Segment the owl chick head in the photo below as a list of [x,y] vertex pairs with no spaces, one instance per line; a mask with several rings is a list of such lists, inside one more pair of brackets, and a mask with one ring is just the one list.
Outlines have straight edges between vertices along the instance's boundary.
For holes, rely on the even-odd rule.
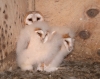
[[69,52],[71,52],[73,50],[73,46],[74,42],[75,39],[72,38],[68,35],[70,34],[65,34],[62,36],[64,45]]
[[44,21],[43,15],[39,12],[37,11],[31,11],[27,13],[25,17],[25,22],[24,20],[25,25],[30,25],[37,21]]
[[35,32],[39,37],[41,41],[41,42],[46,43],[49,39],[50,41],[51,37],[55,34],[55,31],[52,32],[48,31],[44,31],[40,28],[35,28],[34,32],[35,30]]

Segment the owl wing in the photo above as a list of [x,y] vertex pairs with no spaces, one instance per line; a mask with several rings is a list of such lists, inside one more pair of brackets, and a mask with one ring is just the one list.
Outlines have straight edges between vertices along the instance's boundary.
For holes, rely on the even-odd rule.
[[30,39],[29,34],[26,32],[28,31],[22,30],[19,37],[17,44],[16,52],[17,54],[22,52],[23,50],[27,49],[28,45],[29,45]]

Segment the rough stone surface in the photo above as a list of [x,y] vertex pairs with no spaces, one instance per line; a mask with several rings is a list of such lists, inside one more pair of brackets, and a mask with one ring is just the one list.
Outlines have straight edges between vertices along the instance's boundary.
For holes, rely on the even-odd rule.
[[[73,61],[77,59],[79,60],[87,58],[94,58],[92,59],[100,61],[100,57],[96,53],[99,48],[100,50],[100,33],[99,28],[100,30],[100,11],[99,13],[100,7],[100,0],[48,0],[50,1],[46,0],[35,0],[35,10],[40,11],[44,16],[46,21],[52,26],[56,27],[61,26],[63,29],[63,26],[65,26],[72,29],[72,31],[74,31],[76,35],[75,40],[75,47],[73,53],[72,51],[72,55],[69,56],[70,60],[74,60]],[[83,34],[83,39],[80,38],[79,33],[81,31],[82,31],[85,30],[91,34],[90,36],[89,36],[85,34],[85,37]],[[87,15],[87,11],[89,15],[93,17],[91,18]],[[89,39],[86,39],[87,38]],[[87,40],[84,40],[85,39]]]
[[10,57],[9,57],[10,59],[9,58],[5,64],[4,61],[5,63],[5,58],[7,58],[7,57],[11,55],[11,54],[14,50],[15,52],[16,44],[18,37],[20,31],[23,25],[23,18],[26,12],[27,12],[28,6],[27,0],[9,0],[11,1],[7,0],[0,0],[0,70],[2,70],[11,65],[10,63],[14,63],[12,61],[14,60]]
[[73,61],[75,62],[71,61],[64,61],[61,65],[60,69],[54,72],[49,73],[45,72],[30,71],[22,71],[18,68],[15,68],[17,69],[11,71],[7,71],[0,73],[0,79],[99,79],[100,77],[100,63],[96,62],[92,63],[94,62],[86,61]]

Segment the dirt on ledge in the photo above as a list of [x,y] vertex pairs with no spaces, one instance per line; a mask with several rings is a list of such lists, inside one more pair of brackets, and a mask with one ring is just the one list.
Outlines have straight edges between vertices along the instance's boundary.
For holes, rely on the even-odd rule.
[[100,62],[91,62],[77,61],[64,61],[61,65],[60,69],[54,72],[49,73],[45,72],[30,71],[21,71],[20,68],[16,68],[16,69],[11,71],[7,71],[0,73],[0,79],[100,79]]

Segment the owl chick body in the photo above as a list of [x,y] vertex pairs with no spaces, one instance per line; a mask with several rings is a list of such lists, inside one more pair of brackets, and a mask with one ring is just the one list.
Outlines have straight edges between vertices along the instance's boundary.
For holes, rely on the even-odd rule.
[[[44,71],[50,72],[58,70],[58,68],[62,62],[66,55],[69,55],[67,54],[71,53],[72,49],[73,51],[74,41],[74,34],[70,29],[63,27],[59,28],[61,27],[57,28],[59,27],[56,28],[55,26],[54,30],[60,35],[61,35],[62,38],[61,38],[63,42],[62,43],[61,48],[58,53],[51,61],[49,64],[50,65],[45,65],[44,63]],[[60,29],[60,30],[59,31],[59,29]]]
[[[52,32],[49,27],[45,22],[34,22],[36,23],[26,26],[25,27],[21,32],[17,45],[16,54],[17,52],[17,61],[19,68],[20,66],[22,70],[31,70],[33,69],[33,65],[37,64],[38,65],[43,62],[45,62],[49,61],[52,57],[56,55],[59,50],[61,46],[62,40],[59,38],[62,38],[58,35],[55,34],[57,33]],[[57,38],[61,40],[58,41],[56,40]],[[42,32],[43,32],[43,34],[39,34]]]
[[[25,25],[26,25],[22,31],[21,32],[17,45],[16,54],[17,52],[17,61],[19,68],[20,66],[22,70],[32,70],[34,65],[37,65],[37,70],[43,70],[41,67],[42,62],[44,65],[44,69],[45,71],[49,72],[54,71],[58,69],[58,67],[63,60],[65,56],[71,52],[73,48],[73,45],[71,46],[69,45],[74,44],[72,42],[71,38],[72,39],[74,35],[73,34],[69,29],[66,29],[62,27],[58,28],[54,28],[51,30],[49,27],[45,21],[44,23],[44,19],[42,15],[37,12],[31,12],[26,16],[25,21]],[[67,37],[66,34],[70,36],[71,37]],[[53,32],[52,30],[54,30]]]
[[[32,58],[35,56],[32,57],[32,53],[31,52],[33,51],[34,54],[34,51],[33,50],[35,49],[36,52],[36,48],[38,48],[39,44],[41,47],[42,42],[39,36],[35,31],[36,28],[45,27],[41,29],[46,31],[48,29],[48,25],[44,22],[37,22],[39,23],[35,22],[34,24],[30,25],[26,25],[24,29],[23,28],[20,34],[19,39],[17,43],[16,53],[17,55],[17,60],[18,66],[22,67],[20,66],[22,65],[26,66],[24,65],[24,61],[26,64],[26,62],[31,64],[32,66],[32,62],[33,61],[27,62],[29,61],[28,58],[28,57]],[[31,40],[34,44],[32,48],[33,49],[28,49],[28,44],[30,47]],[[31,66],[30,69],[32,68]]]
[[43,25],[45,27],[44,30],[47,30],[48,28],[47,22],[46,24],[44,21],[44,19],[41,13],[37,11],[29,11],[31,12],[27,12],[26,17],[25,15],[24,22],[25,25],[24,30],[23,28],[20,34],[19,39],[17,43],[16,53],[17,51],[17,53],[22,52],[25,48],[26,50],[28,43],[29,45],[30,38],[32,33],[30,33],[34,31],[32,30],[37,27],[38,28],[42,27],[43,29]]

